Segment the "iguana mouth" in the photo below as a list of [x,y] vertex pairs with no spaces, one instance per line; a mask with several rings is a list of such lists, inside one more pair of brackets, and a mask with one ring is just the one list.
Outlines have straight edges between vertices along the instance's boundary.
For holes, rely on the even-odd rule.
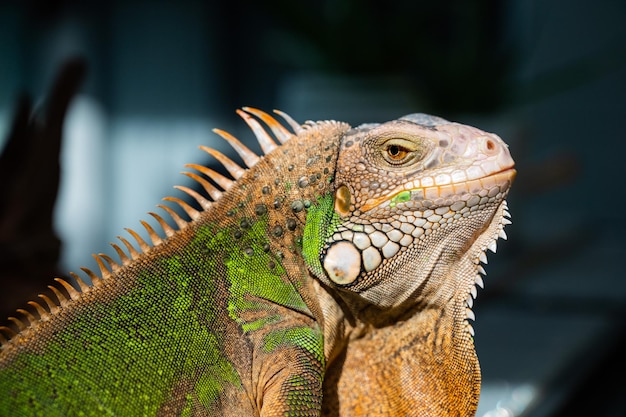
[[510,187],[512,182],[516,176],[517,171],[512,167],[481,177],[450,184],[426,186],[411,188],[407,188],[411,183],[403,185],[387,195],[376,198],[369,199],[361,208],[361,212],[366,212],[377,207],[386,202],[393,208],[400,203],[416,200],[414,195],[421,194],[421,200],[433,200],[443,198],[448,199],[456,195],[471,194],[477,195],[482,190],[490,188],[499,187],[501,192],[505,192]]
[[507,187],[502,190],[505,191],[510,187],[513,180],[516,178],[517,171],[512,167],[490,174],[486,176],[471,180],[466,181],[469,183],[477,182],[482,185],[482,188],[487,188],[494,185],[502,186]]
[[481,178],[478,179],[481,180],[492,178],[495,178],[496,180],[502,178],[508,179],[509,181],[513,181],[516,176],[517,172],[513,167],[513,166],[509,167],[502,170],[491,174]]

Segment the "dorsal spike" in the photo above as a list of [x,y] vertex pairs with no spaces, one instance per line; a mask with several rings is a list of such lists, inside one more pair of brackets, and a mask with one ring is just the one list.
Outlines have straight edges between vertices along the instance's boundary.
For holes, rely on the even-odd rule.
[[105,262],[106,261],[109,266],[110,272],[114,272],[118,271],[121,267],[121,265],[111,258],[111,257],[104,253],[99,253],[98,256],[102,258]]
[[216,129],[213,129],[213,133],[214,132],[226,140],[242,159],[247,167],[250,168],[257,164],[260,159],[258,156],[231,134],[221,129]]
[[96,261],[98,265],[102,279],[109,279],[111,276],[111,271],[107,268],[102,259],[100,255],[92,254],[92,256]]
[[28,326],[21,320],[15,317],[8,317],[8,321],[9,320],[14,323],[19,330],[20,332],[25,330]]
[[166,211],[172,218],[180,230],[187,226],[188,222],[178,215],[178,213],[168,206],[163,204],[159,204],[156,206]]
[[110,244],[114,249],[118,255],[120,259],[121,265],[125,265],[129,264],[131,260],[127,255],[118,245],[114,243],[110,243]]
[[187,176],[198,182],[205,190],[211,197],[214,201],[218,200],[221,196],[222,192],[215,187],[208,181],[200,176],[194,173],[188,172],[182,172],[182,174]]
[[203,145],[199,148],[208,153],[221,163],[231,175],[236,180],[242,177],[245,172],[245,170],[229,158],[220,152],[212,148],[207,147]]
[[166,236],[168,237],[172,236],[176,232],[162,217],[157,214],[153,212],[148,212],[148,214],[152,216],[159,224],[163,230]]
[[80,293],[71,285],[65,280],[61,278],[57,277],[53,279],[63,286],[68,293],[71,299],[74,300],[78,299],[80,297]]
[[[255,108],[247,107],[243,107],[243,110],[256,116],[259,118],[269,127],[281,144],[285,143],[293,137],[293,133],[287,129],[275,118],[267,113],[261,110]],[[290,118],[292,121],[294,120]]]
[[150,247],[143,239],[140,235],[133,230],[129,228],[125,228],[126,231],[133,236],[133,237],[137,242],[142,252],[145,253],[149,251]]
[[208,210],[211,206],[211,201],[210,201],[194,190],[184,186],[177,186],[179,185],[173,187],[186,193],[197,201],[204,210]]
[[81,291],[82,292],[86,292],[90,288],[79,275],[75,274],[77,273],[69,272],[70,276],[76,281]]
[[[53,302],[46,294],[38,294],[38,298],[39,297],[44,300],[51,314],[53,314],[57,311],[59,307],[57,303]],[[55,292],[54,290],[55,294],[56,296],[56,290]]]
[[90,269],[85,267],[81,267],[80,269],[90,278],[93,284],[94,285],[95,285],[101,281],[101,278],[97,275],[91,270]]
[[244,107],[245,112],[237,109],[237,114],[243,119],[253,132],[259,144],[266,155],[278,147],[274,141],[264,128],[253,118],[248,114],[246,112],[253,114],[262,119],[270,128],[280,142],[283,143],[287,141],[290,136],[289,132],[273,118],[266,113],[259,110],[247,107]]
[[40,320],[47,320],[50,316],[50,315],[47,310],[46,310],[38,303],[34,301],[28,301],[27,304],[28,304],[35,308],[35,309],[40,317]]
[[202,173],[208,177],[212,180],[224,190],[226,191],[230,189],[235,182],[227,178],[221,174],[207,167],[201,165],[195,164],[188,164],[185,166],[194,169]]
[[117,236],[117,237],[125,246],[129,252],[130,255],[132,259],[136,259],[140,256],[140,252],[135,249],[134,247],[128,240],[121,236]]
[[5,327],[7,326],[0,326],[0,346],[4,345],[8,343],[8,339],[6,338],[2,332],[3,331],[8,328]]
[[66,296],[58,290],[55,286],[51,285],[48,285],[48,288],[54,293],[58,300],[58,302],[57,306],[64,307],[66,306],[68,301]]
[[[0,331],[2,331],[6,333],[9,337],[9,338],[13,338],[18,335],[17,334],[14,330],[9,327],[5,326],[0,326]],[[6,338],[2,337],[2,342],[3,344],[7,342]]]
[[15,310],[25,316],[28,320],[30,325],[31,325],[37,322],[37,318],[30,312],[24,309],[23,309],[20,308]]
[[143,226],[147,232],[150,238],[153,245],[155,246],[163,242],[161,238],[150,225],[146,221],[142,220],[140,222]]
[[201,212],[192,207],[187,203],[179,198],[175,197],[168,196],[163,199],[164,200],[173,202],[179,205],[192,220],[196,220],[199,216]]
[[274,112],[275,113],[281,116],[290,126],[294,131],[295,134],[299,134],[303,132],[304,130],[301,125],[297,122],[290,116],[286,113],[275,109]]

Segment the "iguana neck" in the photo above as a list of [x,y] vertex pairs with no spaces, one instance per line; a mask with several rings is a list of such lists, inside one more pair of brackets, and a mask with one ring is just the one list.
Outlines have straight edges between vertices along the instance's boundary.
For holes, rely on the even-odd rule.
[[[470,307],[475,293],[474,285],[483,281],[477,275],[483,272],[480,262],[486,262],[484,253],[487,248],[495,250],[494,240],[500,232],[507,205],[504,201],[494,211],[492,220],[487,228],[477,231],[471,245],[445,261],[436,255],[436,251],[430,253],[430,257],[439,259],[438,267],[422,276],[418,270],[410,273],[421,282],[413,298],[415,304],[402,315],[402,304],[390,310],[394,316],[383,315],[373,308],[363,308],[364,303],[352,302],[353,311],[347,308],[350,303],[341,298],[334,308],[325,308],[332,313],[325,316],[325,339],[334,343],[334,350],[326,356],[332,363],[324,385],[326,412],[330,415],[357,414],[360,409],[379,410],[384,416],[384,409],[376,405],[394,402],[390,407],[403,415],[473,415],[477,407],[480,390],[480,370],[473,342],[473,331],[467,320],[472,316]],[[390,380],[403,382],[389,385]]]
[[[399,306],[391,311],[378,311],[374,308],[362,308],[357,315],[349,311],[349,303],[337,297],[333,298],[322,285],[317,285],[324,309],[324,332],[327,359],[332,366],[324,386],[329,415],[341,410],[349,415],[365,404],[373,404],[394,399],[408,416],[420,409],[420,415],[448,415],[454,410],[467,410],[460,415],[472,415],[475,411],[480,390],[480,370],[473,343],[473,339],[468,329],[466,300],[470,285],[474,283],[475,267],[471,262],[462,261],[447,268],[448,277],[437,277],[452,282],[467,282],[451,295],[434,294],[434,299],[411,307]],[[403,384],[387,384],[389,380],[401,380]],[[366,393],[367,397],[355,396],[356,392]],[[341,403],[332,401],[335,396],[342,399]],[[335,306],[329,307],[329,300],[333,300]],[[452,277],[452,271],[462,276]],[[356,385],[367,388],[356,389]]]
[[[308,314],[317,319],[323,318],[320,305],[315,296],[308,270],[302,259],[302,237],[308,210],[317,203],[319,199],[332,193],[334,187],[333,178],[340,139],[349,126],[339,122],[320,122],[313,125],[304,125],[302,131],[282,146],[280,155],[273,158],[262,158],[235,183],[225,196],[215,203],[215,208],[200,222],[217,223],[234,231],[232,245],[239,247],[260,220],[264,229],[254,240],[263,240],[263,250],[272,260],[265,268],[271,270],[277,267],[284,269],[284,276],[297,290],[308,308]],[[259,274],[259,269],[250,274]]]

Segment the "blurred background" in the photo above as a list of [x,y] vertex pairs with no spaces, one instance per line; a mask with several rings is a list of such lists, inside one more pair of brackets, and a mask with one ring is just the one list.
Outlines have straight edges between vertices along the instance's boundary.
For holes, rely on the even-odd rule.
[[184,196],[170,187],[177,184],[192,186],[180,173],[185,163],[211,163],[197,145],[211,145],[232,154],[210,130],[219,126],[251,144],[253,138],[233,111],[241,106],[284,110],[297,120],[339,119],[350,123],[383,122],[413,112],[427,112],[497,133],[506,140],[517,163],[518,177],[508,200],[514,223],[507,227],[508,242],[499,241],[498,254],[490,256],[485,287],[476,301],[476,342],[484,379],[478,416],[626,416],[624,386],[626,339],[625,206],[626,104],[626,2],[619,0],[451,0],[446,2],[349,0],[306,2],[283,1],[30,1],[0,2],[0,150],[0,278],[5,282],[1,308],[5,316],[24,304],[24,295],[83,265],[98,270],[89,253],[115,254],[108,244],[127,227],[143,232],[139,222],[166,195]]

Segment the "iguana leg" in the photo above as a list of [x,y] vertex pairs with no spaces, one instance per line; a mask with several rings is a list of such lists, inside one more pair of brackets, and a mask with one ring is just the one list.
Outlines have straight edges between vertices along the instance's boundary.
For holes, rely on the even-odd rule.
[[[261,400],[260,415],[264,417],[285,416],[319,416],[322,402],[322,379],[323,373],[322,364],[314,357],[298,348],[289,348],[279,354],[272,364],[267,367],[265,375],[267,378]],[[286,368],[283,364],[289,364]]]
[[[233,363],[236,369],[248,371],[241,375],[243,387],[248,394],[250,401],[257,410],[259,416],[265,417],[278,416],[319,416],[322,402],[322,387],[325,365],[323,334],[317,322],[310,316],[257,298],[247,296],[246,300],[252,308],[238,310],[239,327],[245,332],[239,340],[230,340],[229,347],[239,344],[240,348],[231,349],[225,346],[226,354]],[[242,355],[242,346],[247,353]]]
[[324,371],[323,338],[321,331],[317,324],[312,322],[306,323],[298,317],[293,320],[286,319],[280,323],[280,327],[259,333],[253,360],[253,372],[257,375],[258,381],[257,403],[262,417],[281,416],[319,416],[322,402],[322,386]]

